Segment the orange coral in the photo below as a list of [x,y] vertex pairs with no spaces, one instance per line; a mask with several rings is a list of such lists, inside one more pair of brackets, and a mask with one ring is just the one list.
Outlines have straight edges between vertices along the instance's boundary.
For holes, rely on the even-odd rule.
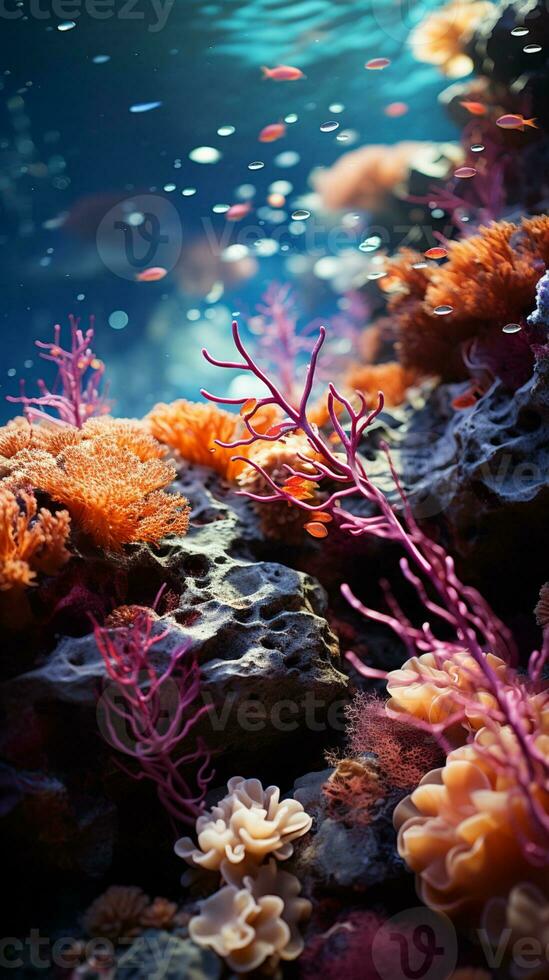
[[102,938],[117,942],[123,938],[132,938],[140,932],[142,916],[149,904],[149,898],[140,888],[133,886],[120,886],[112,885],[93,902],[84,915],[83,922],[84,929],[88,935]]
[[[152,434],[160,441],[176,451],[188,462],[212,468],[228,480],[234,481],[246,466],[244,462],[232,458],[237,455],[247,456],[251,450],[249,446],[227,449],[215,444],[217,440],[228,443],[246,437],[246,430],[241,416],[226,411],[211,403],[194,403],[181,399],[169,404],[161,403],[154,407],[147,418]],[[261,432],[266,431],[278,417],[272,410],[258,410],[253,417],[254,428]]]
[[17,467],[11,479],[27,482],[46,493],[54,500],[66,506],[76,524],[101,547],[116,551],[126,543],[140,541],[156,541],[170,533],[184,534],[188,527],[188,504],[180,494],[166,494],[163,489],[175,478],[175,470],[170,464],[155,458],[142,459],[128,448],[123,447],[113,438],[103,436],[97,439],[85,439],[78,444],[69,446],[57,456],[41,451],[22,451],[17,458]]
[[[438,374],[445,378],[456,377],[463,369],[460,346],[463,341],[490,329],[500,329],[508,322],[518,322],[535,307],[535,286],[549,263],[549,218],[545,216],[524,219],[518,226],[508,222],[497,222],[480,229],[478,234],[467,239],[448,243],[448,261],[441,266],[427,265],[418,254],[405,250],[388,263],[388,276],[379,282],[383,289],[392,291],[389,301],[389,311],[395,316],[399,339],[398,346],[400,359],[405,368],[414,368],[425,374]],[[444,306],[452,311],[442,317],[433,311]]]
[[385,205],[388,194],[404,192],[404,186],[412,168],[416,166],[431,176],[445,177],[450,171],[450,158],[454,164],[462,158],[462,152],[448,144],[439,145],[416,141],[402,141],[392,145],[371,144],[342,155],[331,168],[317,172],[315,179],[315,185],[326,208],[334,210],[350,207],[355,207],[371,211],[378,211]]
[[71,558],[66,546],[70,530],[70,518],[66,510],[53,514],[44,507],[39,512],[34,494],[22,491],[17,495],[0,484],[0,593],[31,586],[38,572],[53,574]]
[[340,760],[328,780],[322,787],[322,792],[327,802],[327,811],[331,819],[351,825],[364,825],[369,823],[372,809],[378,800],[386,794],[378,769],[373,761],[346,758]]
[[[547,870],[529,863],[520,841],[534,840],[536,836],[528,800],[533,798],[540,809],[549,812],[549,794],[539,785],[530,781],[526,790],[518,786],[516,772],[505,768],[505,756],[516,753],[514,737],[509,730],[503,729],[497,734],[481,728],[474,742],[454,750],[448,756],[445,767],[427,774],[413,793],[399,804],[395,811],[394,820],[398,833],[398,851],[405,861],[418,875],[418,890],[422,900],[431,907],[456,917],[477,917],[491,896],[505,894],[520,880],[544,882]],[[547,735],[540,734],[535,741],[540,752],[546,750]]]
[[348,386],[363,393],[371,407],[377,404],[379,391],[383,392],[386,405],[390,407],[398,406],[405,401],[407,390],[414,382],[416,374],[413,370],[404,368],[399,362],[392,361],[374,365],[356,365],[349,373],[346,380]]
[[454,0],[445,6],[429,14],[411,34],[410,41],[413,52],[417,60],[439,66],[445,75],[456,78],[469,74],[473,67],[472,59],[465,53],[466,45],[477,25],[496,10],[496,5],[485,0]]
[[[487,689],[487,683],[480,668],[469,653],[464,651],[447,658],[428,653],[410,659],[400,668],[387,674],[387,690],[390,696],[388,708],[394,711],[400,711],[428,724],[437,724],[447,721],[452,725],[452,735],[460,741],[465,740],[466,730],[475,731],[481,728],[486,710],[496,708],[494,696]],[[514,681],[514,673],[505,662],[489,652],[486,656],[486,663],[503,686]],[[458,721],[451,721],[456,715],[460,716]]]

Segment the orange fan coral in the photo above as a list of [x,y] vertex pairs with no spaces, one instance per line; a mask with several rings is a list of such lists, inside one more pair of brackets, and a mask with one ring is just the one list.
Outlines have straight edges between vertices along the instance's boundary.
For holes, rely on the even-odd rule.
[[[445,767],[427,774],[413,793],[399,804],[395,811],[394,820],[398,833],[398,849],[404,860],[418,875],[418,890],[421,897],[429,906],[456,917],[478,916],[491,896],[505,894],[520,880],[545,881],[546,869],[528,863],[522,841],[535,839],[536,832],[531,822],[532,800],[542,811],[549,812],[549,795],[537,784],[519,787],[515,774],[505,769],[503,754],[516,752],[511,733],[505,729],[497,735],[483,728],[473,742],[449,753]],[[503,749],[498,758],[490,754],[499,738]],[[540,753],[545,747],[546,735],[539,735],[536,742]]]
[[401,364],[395,361],[372,365],[355,366],[349,373],[346,380],[348,386],[364,394],[369,406],[373,407],[377,404],[379,391],[383,392],[386,405],[390,407],[398,406],[404,402],[408,388],[412,385],[415,379],[415,374],[413,370],[404,368]]
[[24,451],[19,453],[13,479],[27,482],[48,494],[53,500],[66,505],[76,524],[102,548],[118,551],[125,543],[141,541],[156,541],[171,533],[184,534],[188,527],[188,506],[185,498],[177,494],[166,494],[163,489],[175,478],[175,470],[170,464],[155,458],[143,461],[131,450],[120,445],[115,439],[105,437],[98,439],[89,439],[68,447],[55,457],[43,451]]
[[[246,464],[232,458],[237,455],[247,456],[249,447],[243,446],[236,449],[229,449],[216,445],[216,441],[228,443],[247,436],[242,417],[226,411],[210,403],[194,403],[181,399],[170,404],[160,403],[154,407],[147,418],[152,434],[160,441],[176,451],[188,462],[211,468],[232,482],[242,471]],[[268,429],[277,417],[271,412],[258,410],[254,415],[254,427],[261,431]]]
[[498,8],[487,0],[452,0],[454,1],[428,15],[411,34],[410,43],[416,60],[439,66],[445,75],[456,78],[469,74],[474,66],[471,59],[465,52],[466,45],[478,23],[491,15]]
[[39,512],[34,494],[22,491],[17,495],[0,484],[0,593],[31,586],[38,572],[53,574],[71,558],[66,546],[70,530],[70,516],[65,510],[54,514],[43,507]]
[[[549,263],[549,217],[541,216],[524,220],[518,226],[508,222],[497,222],[480,229],[478,235],[448,244],[448,261],[441,266],[426,265],[420,255],[407,251],[403,252],[389,263],[387,277],[380,281],[383,289],[393,291],[389,301],[389,311],[395,315],[399,338],[399,355],[404,367],[416,369],[424,374],[438,374],[445,378],[454,378],[463,372],[460,343],[491,329],[500,329],[508,322],[518,322],[534,308],[537,282]],[[449,307],[449,312],[442,316],[434,312]]]

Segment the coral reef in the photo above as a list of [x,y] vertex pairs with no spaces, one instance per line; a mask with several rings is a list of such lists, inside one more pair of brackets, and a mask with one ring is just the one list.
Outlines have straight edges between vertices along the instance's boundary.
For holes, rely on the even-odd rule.
[[469,74],[474,66],[467,52],[467,44],[478,24],[493,16],[497,8],[495,4],[486,0],[452,0],[444,6],[429,14],[411,34],[410,43],[417,61],[427,62],[439,66],[442,72],[451,78],[458,78]]

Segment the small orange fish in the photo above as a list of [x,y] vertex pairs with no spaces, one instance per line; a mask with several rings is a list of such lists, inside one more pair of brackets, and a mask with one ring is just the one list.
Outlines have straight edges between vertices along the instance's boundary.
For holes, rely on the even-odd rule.
[[323,538],[328,535],[328,531],[324,524],[315,522],[305,523],[304,528],[312,537],[319,538]]
[[293,81],[305,78],[305,75],[296,67],[284,65],[280,65],[273,68],[269,68],[263,65],[261,69],[263,74],[263,78],[269,78],[275,81]]
[[162,280],[167,274],[167,270],[162,267],[151,267],[139,272],[136,276],[136,281],[143,282],[154,282]]
[[248,201],[244,203],[233,204],[225,214],[226,221],[240,221],[251,211],[251,205]]
[[460,105],[464,108],[471,114],[477,116],[482,116],[486,115],[487,111],[487,107],[483,103],[474,101],[468,101],[460,101]]
[[448,253],[446,249],[442,247],[433,247],[424,252],[425,257],[431,259],[441,259],[447,257]]
[[503,129],[510,130],[517,130],[524,131],[525,126],[537,129],[536,121],[534,118],[530,119],[526,119],[520,114],[506,114],[499,117],[496,121],[496,125]]
[[261,131],[258,138],[260,142],[266,143],[275,141],[285,136],[286,132],[286,126],[282,122],[266,125]]
[[409,110],[409,106],[404,102],[394,102],[387,105],[384,109],[384,114],[390,118],[398,118],[406,114]]
[[369,70],[381,70],[389,66],[391,63],[390,59],[381,57],[372,59],[365,63],[365,68]]

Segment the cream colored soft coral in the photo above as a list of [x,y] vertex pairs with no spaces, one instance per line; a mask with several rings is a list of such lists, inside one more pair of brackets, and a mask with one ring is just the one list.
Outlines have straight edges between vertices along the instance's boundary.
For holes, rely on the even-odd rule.
[[270,853],[280,860],[286,860],[293,852],[292,841],[306,833],[310,829],[312,821],[298,801],[291,799],[280,801],[280,790],[273,785],[264,790],[260,780],[234,777],[228,781],[228,794],[207,813],[200,816],[197,821],[198,849],[190,838],[180,838],[175,847],[176,853],[190,863],[209,870],[220,870],[226,880],[247,874]]
[[[429,652],[410,659],[399,669],[388,672],[387,689],[390,696],[387,708],[408,714],[427,724],[437,724],[448,721],[455,741],[465,741],[466,729],[477,731],[485,724],[486,712],[496,707],[494,697],[487,689],[487,682],[480,667],[468,652],[464,651],[445,658]],[[486,655],[486,665],[504,685],[513,673],[506,663],[498,657],[490,653]],[[461,716],[455,723],[456,716]]]
[[248,973],[268,960],[272,968],[281,960],[294,960],[303,950],[303,941],[297,924],[310,914],[311,904],[299,896],[300,884],[295,876],[278,869],[273,860],[259,869],[256,877],[245,877],[242,887],[227,885],[202,903],[199,915],[190,920],[189,933],[194,942],[214,949],[236,973]]
[[[515,738],[508,728],[497,733],[482,728],[471,743],[449,753],[445,767],[427,774],[414,792],[397,806],[394,817],[400,855],[418,876],[418,890],[423,902],[454,917],[471,916],[477,918],[491,895],[506,894],[519,881],[526,877],[531,881],[542,881],[547,871],[529,863],[522,842],[536,840],[537,832],[532,823],[531,802],[549,814],[549,795],[534,781],[519,789],[516,770],[509,761],[517,762],[518,752]],[[535,741],[537,751],[546,752],[547,736],[541,734]],[[522,782],[527,776],[527,772],[519,772]]]

